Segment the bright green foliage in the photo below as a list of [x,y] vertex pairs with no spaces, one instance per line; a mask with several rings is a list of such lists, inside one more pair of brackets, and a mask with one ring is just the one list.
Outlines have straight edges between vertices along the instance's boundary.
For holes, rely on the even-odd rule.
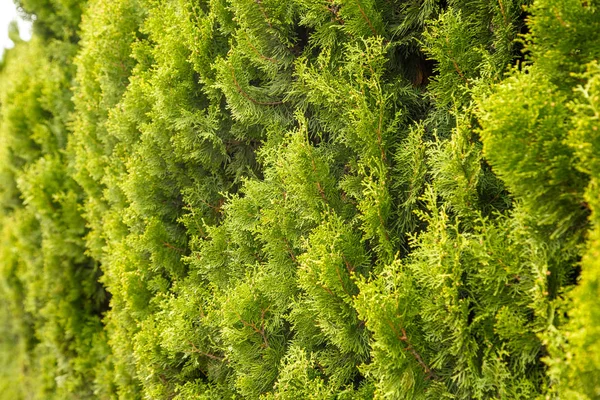
[[0,260],[1,283],[0,393],[6,398],[199,399],[600,399],[599,231],[598,180],[600,176],[598,122],[600,19],[594,2],[575,0],[424,1],[376,0],[92,0],[88,2],[22,0],[23,11],[36,15],[34,39],[7,52],[0,70]]
[[558,395],[579,399],[595,399],[600,391],[600,363],[596,350],[600,342],[600,337],[597,325],[598,313],[598,263],[597,259],[598,239],[598,210],[597,202],[598,184],[597,179],[599,171],[596,158],[598,143],[598,84],[600,76],[597,61],[588,64],[587,72],[578,76],[584,79],[585,84],[576,86],[569,107],[572,112],[571,119],[572,128],[568,133],[569,144],[577,158],[576,169],[590,178],[583,195],[584,204],[591,210],[590,227],[581,264],[582,271],[579,284],[568,296],[569,319],[563,332],[550,332],[549,344],[552,358],[547,361],[551,367],[551,375],[556,381]]
[[[595,61],[600,50],[597,40],[599,19],[595,11],[597,4],[569,1],[553,4],[541,1],[533,4],[529,47],[532,66],[508,79],[484,101],[483,124],[484,151],[519,201],[517,209],[536,236],[533,243],[538,252],[556,249],[559,253],[553,256],[554,265],[548,264],[548,289],[541,294],[549,296],[549,310],[558,309],[539,333],[550,354],[544,361],[549,365],[549,392],[557,398],[590,399],[598,398],[600,391],[600,365],[597,358],[599,342],[595,312],[598,308],[596,262],[593,255],[596,247],[597,225],[596,219],[597,175],[595,168],[597,151],[596,123],[596,83],[598,71]],[[579,284],[571,291],[565,291],[562,287],[571,283],[577,271],[577,258],[582,256]],[[516,146],[517,141],[525,141],[526,147]]]
[[600,342],[600,331],[595,321],[600,318],[598,305],[599,283],[598,252],[598,172],[599,174],[597,157],[598,151],[598,103],[600,71],[595,61],[588,65],[588,71],[580,76],[587,82],[575,90],[575,98],[571,104],[573,127],[569,134],[570,144],[578,159],[578,169],[591,178],[585,191],[584,198],[591,210],[590,224],[592,224],[582,262],[582,271],[579,285],[570,293],[569,318],[565,332],[551,342],[552,359],[548,361],[551,366],[551,375],[558,383],[557,392],[564,397],[579,399],[596,399],[600,388],[600,361],[596,350]]
[[14,398],[63,398],[68,395],[89,396],[93,393],[90,385],[97,373],[96,365],[108,353],[100,317],[107,304],[107,293],[97,281],[101,273],[98,263],[85,255],[85,222],[80,213],[82,191],[72,178],[64,151],[68,138],[68,121],[72,109],[70,85],[74,67],[65,67],[73,57],[76,47],[65,42],[53,42],[47,48],[37,37],[29,43],[20,43],[7,54],[8,62],[2,73],[3,84],[1,98],[2,123],[0,130],[2,149],[2,251],[3,297],[6,308],[16,319],[10,322],[12,343],[15,348],[15,368],[29,372],[21,380],[21,386],[12,388]]

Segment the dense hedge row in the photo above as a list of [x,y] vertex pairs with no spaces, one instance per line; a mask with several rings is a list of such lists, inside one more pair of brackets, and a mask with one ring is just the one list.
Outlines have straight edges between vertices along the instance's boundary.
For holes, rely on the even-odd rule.
[[35,16],[33,40],[16,44],[0,63],[0,395],[7,399],[595,399],[600,398],[600,69],[600,3],[596,0],[166,0],[18,0],[24,12]]

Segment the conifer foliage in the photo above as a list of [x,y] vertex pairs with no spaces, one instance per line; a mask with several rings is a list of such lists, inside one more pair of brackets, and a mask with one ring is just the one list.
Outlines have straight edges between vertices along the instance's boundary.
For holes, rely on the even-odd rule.
[[16,2],[34,22],[34,37],[23,43],[11,27],[16,46],[3,54],[0,72],[0,398],[15,399],[600,399],[600,181],[600,65],[600,4],[595,0],[286,0],[23,0]]

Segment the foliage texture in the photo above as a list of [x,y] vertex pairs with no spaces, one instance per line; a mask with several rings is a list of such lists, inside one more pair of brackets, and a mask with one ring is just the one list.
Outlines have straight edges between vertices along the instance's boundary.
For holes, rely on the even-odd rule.
[[16,47],[3,53],[0,70],[0,397],[10,399],[600,399],[600,47],[600,4],[595,0],[18,0],[17,5],[34,23],[34,37],[25,43],[11,27]]

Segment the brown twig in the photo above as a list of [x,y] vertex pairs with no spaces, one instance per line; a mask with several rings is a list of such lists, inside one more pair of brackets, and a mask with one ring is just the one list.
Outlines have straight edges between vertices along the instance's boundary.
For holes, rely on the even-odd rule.
[[383,112],[383,108],[384,107],[380,106],[379,118],[378,122],[377,133],[378,145],[380,149],[382,160],[387,163],[387,160],[385,152],[383,146],[382,133],[381,135],[382,126]]
[[467,80],[462,72],[459,67],[456,61],[452,58],[451,58],[453,65],[455,69],[462,79],[466,82],[467,82]]
[[[468,81],[459,67],[458,64],[451,54],[449,54],[451,60],[456,71],[463,80],[468,83]],[[450,44],[449,39],[450,38],[446,37],[446,42],[449,46]]]
[[222,361],[225,359],[222,357],[220,357],[213,354],[204,352],[200,350],[195,346],[193,342],[189,341],[188,343],[192,346],[192,348],[191,352],[200,354],[214,360]]
[[346,268],[350,274],[354,272],[355,271],[355,267],[351,265],[344,255],[342,253],[342,258],[346,266]]
[[361,5],[359,0],[356,0],[359,10],[364,18],[368,24],[374,36],[377,36],[377,33],[372,24],[370,20],[364,11]]
[[222,197],[218,202],[216,206],[211,204],[206,201],[202,199],[200,199],[201,202],[208,207],[214,210],[217,214],[221,213],[223,204],[225,200]]
[[273,27],[267,14],[262,4],[262,0],[255,0],[259,7],[267,23],[272,30]]
[[168,248],[172,249],[182,254],[183,254],[187,251],[186,250],[175,246],[165,241],[163,241],[163,245]]
[[319,191],[320,195],[324,201],[327,201],[326,197],[324,193],[324,191],[320,183],[320,182],[317,181],[316,183],[318,191]]
[[264,259],[261,257],[260,256],[258,253],[254,252],[253,251],[252,255],[255,259],[257,261],[261,264],[265,263],[264,262]]
[[284,242],[286,246],[288,253],[294,262],[295,263],[297,263],[297,260],[295,255],[293,251],[287,238],[285,237],[283,237]]
[[265,322],[264,318],[270,307],[265,308],[267,309],[261,309],[261,326],[259,330],[255,323],[250,323],[244,320],[239,313],[236,312],[236,314],[244,326],[249,327],[256,333],[262,337],[263,341],[263,348],[269,348],[269,343],[265,331]]
[[321,287],[323,289],[329,294],[334,297],[336,297],[334,293],[327,287],[319,283],[317,283],[317,286]]
[[[326,197],[323,189],[319,181],[317,181],[316,184],[317,187],[320,194],[320,195],[325,202],[327,202],[327,198]],[[316,165],[313,158],[311,156],[311,161],[313,172],[315,175],[316,177]]]
[[387,230],[385,224],[383,217],[381,214],[381,210],[379,210],[378,213],[378,217],[381,225],[384,232],[384,235],[386,239],[386,241],[390,241],[389,235]]
[[425,379],[437,379],[436,375],[427,365],[423,360],[419,353],[417,352],[409,341],[406,332],[404,328],[400,327],[402,333],[402,337],[392,323],[389,321],[387,321],[388,326],[390,327],[398,339],[406,344],[408,346],[404,349],[412,354],[411,355],[415,358],[418,363],[424,370],[427,375]]
[[500,6],[500,10],[504,20],[506,26],[507,24],[508,26],[508,22],[507,18],[502,1],[503,0],[498,0],[499,6]]
[[275,59],[268,57],[259,52],[257,48],[253,45],[251,40],[249,36],[245,30],[244,33],[245,34],[248,41],[248,44],[253,51],[261,58],[275,64],[279,63],[279,61]]
[[338,266],[336,265],[335,267],[337,276],[343,291],[347,294],[348,297],[352,298],[352,296],[348,291],[345,286],[340,272]]

